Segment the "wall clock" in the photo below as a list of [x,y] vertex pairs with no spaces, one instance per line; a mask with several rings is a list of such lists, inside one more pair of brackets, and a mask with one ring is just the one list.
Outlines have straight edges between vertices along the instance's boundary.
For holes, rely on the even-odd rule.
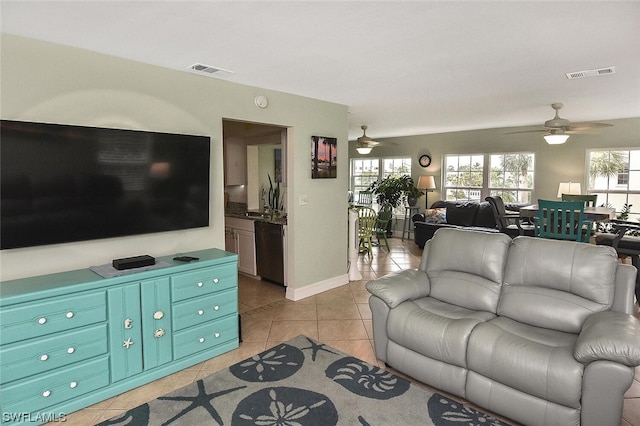
[[425,154],[419,157],[419,164],[424,168],[428,167],[431,163],[431,158],[430,156]]

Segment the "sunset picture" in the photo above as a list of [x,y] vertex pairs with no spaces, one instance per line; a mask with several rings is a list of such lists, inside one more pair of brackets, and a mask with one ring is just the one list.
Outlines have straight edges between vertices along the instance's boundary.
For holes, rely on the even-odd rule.
[[336,178],[337,174],[337,138],[316,136],[312,136],[311,151],[311,170],[312,178]]

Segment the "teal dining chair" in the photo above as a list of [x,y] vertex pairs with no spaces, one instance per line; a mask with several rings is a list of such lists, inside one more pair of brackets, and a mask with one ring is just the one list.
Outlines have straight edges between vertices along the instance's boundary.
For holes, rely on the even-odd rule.
[[[597,194],[561,194],[562,201],[582,201],[585,205],[585,207],[595,207],[597,203]],[[594,227],[592,222],[587,222],[585,225],[585,232],[588,232],[588,238],[590,238],[593,233]]]
[[[589,242],[590,232],[586,232],[592,223],[584,220],[584,201],[560,201],[538,200],[538,210],[535,219],[535,233],[537,237],[562,240],[571,240],[581,242]],[[585,224],[587,228],[585,231]]]
[[597,194],[561,194],[562,201],[581,201],[587,206],[595,207],[597,203]]

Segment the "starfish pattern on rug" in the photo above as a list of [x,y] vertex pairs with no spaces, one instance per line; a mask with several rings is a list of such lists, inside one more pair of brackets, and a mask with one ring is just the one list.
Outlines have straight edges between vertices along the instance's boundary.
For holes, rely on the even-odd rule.
[[316,361],[316,357],[319,352],[321,351],[325,351],[332,354],[336,355],[340,355],[339,354],[328,349],[327,345],[326,345],[322,343],[317,343],[311,339],[305,336],[306,340],[307,339],[311,346],[302,348],[299,349],[302,351],[310,349],[312,350],[312,361]]
[[163,426],[168,425],[193,410],[202,406],[219,425],[223,425],[224,423],[220,415],[211,403],[212,400],[218,397],[246,388],[246,386],[241,386],[220,391],[209,394],[205,390],[203,380],[198,380],[197,383],[198,391],[198,395],[192,397],[186,396],[169,396],[156,398],[159,400],[178,401],[190,401],[192,403],[170,419],[163,423]]

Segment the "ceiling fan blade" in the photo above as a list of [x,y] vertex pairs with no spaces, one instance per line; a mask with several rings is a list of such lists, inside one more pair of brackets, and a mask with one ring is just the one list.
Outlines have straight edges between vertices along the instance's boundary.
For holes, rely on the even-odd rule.
[[533,130],[517,131],[505,133],[503,134],[507,135],[514,134],[533,133],[540,133],[547,132],[547,130],[543,129],[539,129],[541,130]]
[[567,127],[568,132],[569,131],[580,131],[608,127],[612,127],[613,125],[605,123],[589,122],[583,122],[581,123],[573,123]]

